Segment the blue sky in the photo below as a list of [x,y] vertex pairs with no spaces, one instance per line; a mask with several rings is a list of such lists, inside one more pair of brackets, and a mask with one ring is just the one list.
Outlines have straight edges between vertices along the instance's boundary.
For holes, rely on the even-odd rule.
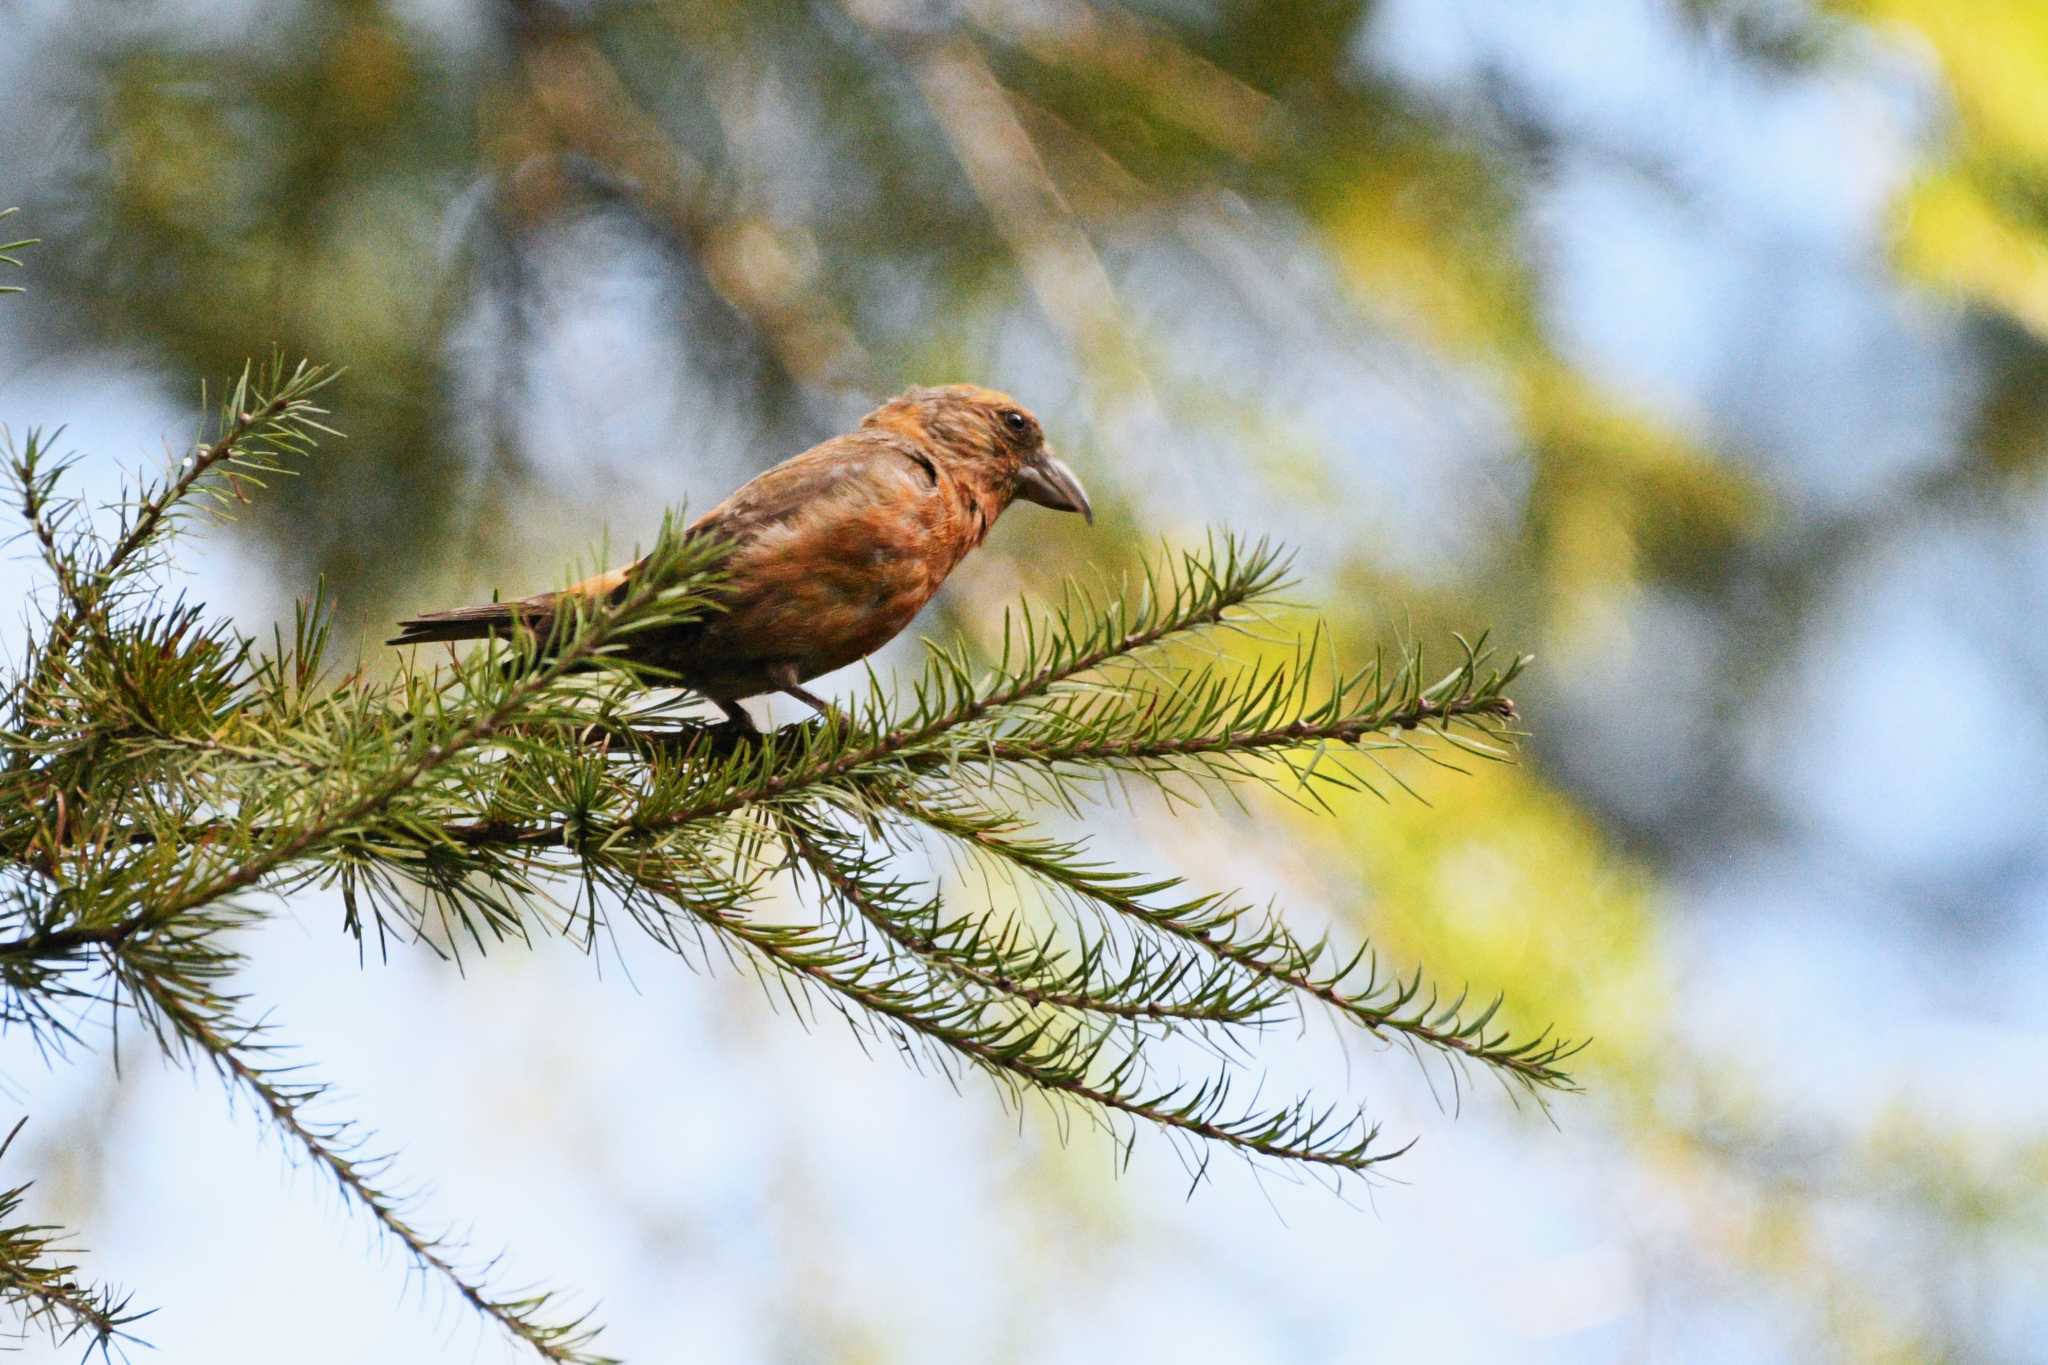
[[[1695,41],[1661,4],[1390,0],[1358,42],[1357,59],[1452,109],[1503,92],[1560,143],[1529,214],[1551,336],[1567,359],[1711,439],[1780,496],[1779,549],[1833,526],[1855,528],[1790,649],[1741,695],[1710,682],[1754,643],[1656,589],[1625,603],[1612,631],[1555,662],[1539,757],[1621,821],[1665,818],[1708,765],[1733,765],[1745,809],[1678,853],[1669,871],[1660,951],[1705,1070],[1736,1069],[1792,1133],[1816,1135],[1819,1186],[1854,1163],[1828,1145],[1901,1108],[2013,1138],[2048,1127],[2042,1072],[2048,1016],[2037,982],[2048,953],[2048,718],[2008,699],[2038,692],[2048,513],[2039,492],[1925,512],[1901,491],[1945,469],[1972,396],[1967,319],[1898,279],[1886,261],[1886,207],[1920,164],[1945,108],[1938,80],[1911,50],[1877,35],[1851,40],[1813,72],[1774,73]],[[830,1016],[803,1029],[742,974],[696,974],[647,950],[596,963],[555,942],[451,971],[417,950],[354,971],[332,897],[303,894],[253,939],[248,989],[413,1178],[433,1181],[421,1217],[470,1219],[479,1251],[511,1248],[505,1280],[542,1279],[601,1298],[609,1345],[633,1360],[1019,1360],[1207,1360],[1815,1360],[1834,1340],[1811,1295],[1776,1288],[1720,1243],[1716,1209],[1769,1201],[1769,1182],[1679,1182],[1616,1129],[1597,1092],[1560,1105],[1555,1127],[1482,1086],[1453,1121],[1406,1055],[1345,1046],[1320,1021],[1267,1050],[1276,1081],[1348,1076],[1392,1132],[1424,1136],[1388,1182],[1344,1201],[1230,1166],[1194,1195],[1167,1145],[1142,1138],[1128,1170],[1085,1128],[1065,1143],[1041,1106],[1011,1115],[979,1080],[951,1086],[859,1048]],[[42,1211],[76,1228],[90,1265],[162,1308],[143,1328],[164,1360],[345,1362],[520,1358],[402,1266],[214,1080],[164,1065],[136,1040],[50,1068],[13,1036],[0,1040],[1,1105],[33,1113],[22,1151]],[[1392,346],[1312,360],[1348,402],[1306,414],[1383,506],[1388,563],[1424,579],[1510,520],[1518,493],[1510,436],[1485,379]],[[562,523],[628,541],[675,487],[662,451],[691,393],[688,356],[644,324],[648,278],[629,253],[566,245],[531,379],[534,448],[567,452],[591,410],[609,413],[605,475]],[[197,404],[118,352],[45,356],[0,307],[0,422],[65,423],[96,490],[190,439]],[[1849,1191],[1825,1225],[1843,1263],[1906,1285],[1944,1253],[1938,1228]],[[292,596],[248,546],[210,534],[189,559],[195,592],[255,627]],[[2031,1247],[1972,1306],[1980,1341],[2017,1359],[2048,1334]],[[1174,524],[1284,516],[1285,501],[1222,477],[1179,481],[1160,498]],[[0,111],[63,32],[59,6],[1,18]],[[1254,262],[1281,261],[1275,307],[1312,308],[1322,263],[1291,251],[1288,224],[1246,225]],[[1068,392],[1064,362],[1021,326],[1003,383],[1021,393]],[[745,466],[745,430],[711,429],[687,490],[700,507]],[[1172,825],[1142,812],[1111,827],[1139,861],[1175,859]],[[1225,371],[1257,338],[1220,329],[1189,364]],[[1127,278],[1189,270],[1172,246],[1116,258]],[[1275,890],[1285,869],[1242,855],[1204,870]],[[1952,1312],[1938,1283],[1898,1291],[1907,1314]],[[34,127],[37,159],[76,151],[61,124]],[[29,564],[0,560],[0,601],[25,592]],[[1194,280],[1181,324],[1222,327]],[[1308,522],[1296,539],[1353,533]]]

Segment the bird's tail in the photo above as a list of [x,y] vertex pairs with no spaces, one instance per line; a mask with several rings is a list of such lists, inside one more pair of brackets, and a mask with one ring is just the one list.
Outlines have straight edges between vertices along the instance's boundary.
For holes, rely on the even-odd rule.
[[389,645],[409,645],[510,635],[518,623],[539,635],[545,636],[551,627],[554,613],[549,607],[526,602],[497,602],[430,613],[400,621],[401,634],[386,641]]

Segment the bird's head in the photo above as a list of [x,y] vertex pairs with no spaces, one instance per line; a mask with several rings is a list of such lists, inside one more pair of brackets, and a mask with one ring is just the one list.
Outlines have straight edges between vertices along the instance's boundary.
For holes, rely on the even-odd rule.
[[1092,523],[1092,507],[1076,475],[1055,455],[1036,417],[1005,393],[969,384],[911,388],[868,415],[862,425],[886,427],[915,441],[930,454],[976,482],[1055,510],[1078,512]]

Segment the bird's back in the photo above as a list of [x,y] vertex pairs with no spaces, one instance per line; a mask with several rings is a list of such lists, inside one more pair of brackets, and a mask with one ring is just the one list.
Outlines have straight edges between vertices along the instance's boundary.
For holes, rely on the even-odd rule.
[[[760,474],[691,525],[688,535],[715,533],[734,545],[724,566],[723,611],[698,622],[637,638],[636,652],[713,698],[737,698],[783,687],[786,674],[805,680],[866,656],[905,627],[994,518],[982,490],[972,488],[901,432],[865,428],[820,444]],[[549,594],[420,616],[404,622],[397,644],[476,638],[505,633],[519,620],[544,632],[564,596],[596,600],[621,591],[641,567],[643,560]]]

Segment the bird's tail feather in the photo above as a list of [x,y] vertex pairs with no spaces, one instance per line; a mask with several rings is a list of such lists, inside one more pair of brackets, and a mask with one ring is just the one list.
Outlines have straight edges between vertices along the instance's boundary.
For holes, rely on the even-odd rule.
[[498,602],[430,613],[400,621],[401,634],[388,640],[389,645],[407,645],[482,638],[509,635],[516,624],[523,624],[535,633],[545,635],[552,623],[553,612],[546,607],[516,602]]

